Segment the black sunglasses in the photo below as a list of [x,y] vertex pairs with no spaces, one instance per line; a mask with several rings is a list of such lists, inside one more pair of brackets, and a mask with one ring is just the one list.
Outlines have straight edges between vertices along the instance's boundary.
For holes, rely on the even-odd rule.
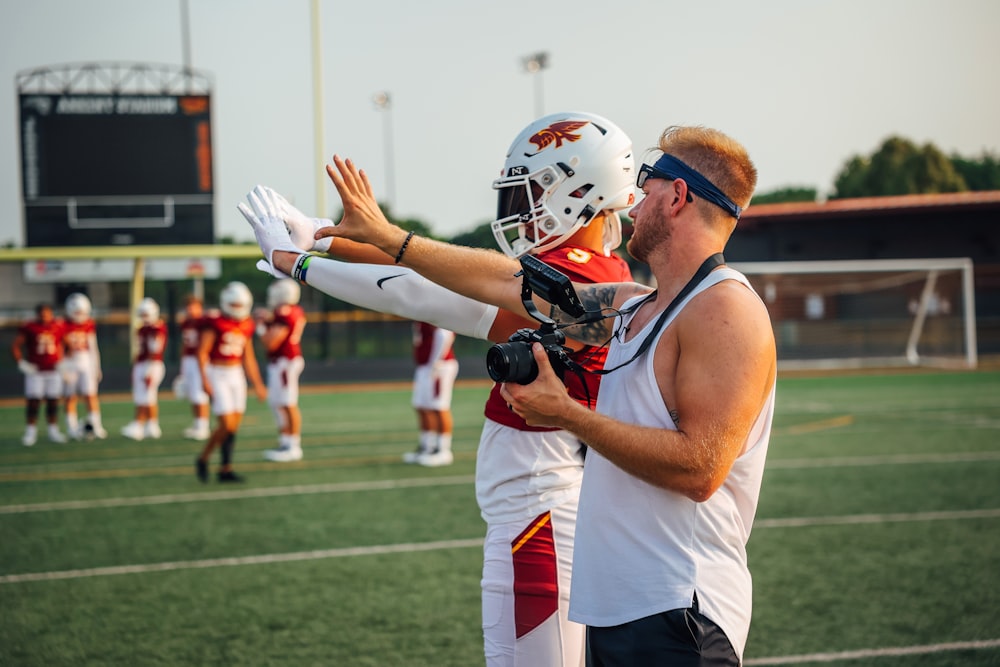
[[[642,189],[646,181],[650,178],[659,178],[667,180],[676,180],[675,176],[659,170],[653,166],[648,164],[644,164],[640,166],[637,176],[636,187]],[[689,190],[686,198],[689,203],[693,202],[693,198]]]

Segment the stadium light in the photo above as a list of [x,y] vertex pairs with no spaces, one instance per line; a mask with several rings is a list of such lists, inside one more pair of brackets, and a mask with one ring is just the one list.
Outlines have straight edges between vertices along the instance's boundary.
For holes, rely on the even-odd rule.
[[391,114],[391,98],[388,91],[379,91],[373,95],[372,100],[376,109],[383,113],[383,139],[384,143],[387,198],[390,209],[395,205],[394,167],[393,140]]
[[541,117],[544,113],[543,87],[541,74],[543,70],[547,69],[549,65],[549,56],[547,52],[538,52],[522,58],[522,64],[524,71],[532,75],[535,80],[535,118]]

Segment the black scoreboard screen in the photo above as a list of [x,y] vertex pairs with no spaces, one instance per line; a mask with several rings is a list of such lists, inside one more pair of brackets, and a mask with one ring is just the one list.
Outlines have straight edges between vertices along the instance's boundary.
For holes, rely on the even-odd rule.
[[207,95],[93,94],[21,94],[20,99],[20,130],[26,246],[186,244],[210,244],[214,242],[212,149],[211,144],[210,99]]

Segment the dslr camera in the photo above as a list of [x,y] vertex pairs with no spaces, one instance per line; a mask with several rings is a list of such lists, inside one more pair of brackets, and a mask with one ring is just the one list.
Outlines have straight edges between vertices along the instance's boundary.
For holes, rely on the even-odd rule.
[[519,274],[523,276],[522,291],[522,302],[529,315],[542,325],[537,329],[524,328],[515,332],[506,343],[495,344],[487,351],[486,362],[489,375],[495,382],[511,382],[519,384],[529,384],[537,378],[538,367],[533,355],[532,344],[537,342],[542,345],[555,372],[561,379],[567,369],[577,371],[581,369],[569,356],[569,349],[565,347],[565,336],[552,319],[539,312],[532,299],[532,293],[537,294],[573,317],[580,317],[586,313],[576,294],[568,277],[534,257],[527,255],[520,259],[522,270]]

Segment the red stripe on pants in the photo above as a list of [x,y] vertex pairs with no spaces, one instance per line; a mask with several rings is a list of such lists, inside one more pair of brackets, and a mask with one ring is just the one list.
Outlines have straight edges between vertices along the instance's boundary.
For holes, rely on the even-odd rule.
[[516,635],[519,639],[538,626],[558,610],[559,600],[557,563],[550,513],[546,512],[535,519],[530,526],[512,542],[512,556],[514,576],[513,588]]

